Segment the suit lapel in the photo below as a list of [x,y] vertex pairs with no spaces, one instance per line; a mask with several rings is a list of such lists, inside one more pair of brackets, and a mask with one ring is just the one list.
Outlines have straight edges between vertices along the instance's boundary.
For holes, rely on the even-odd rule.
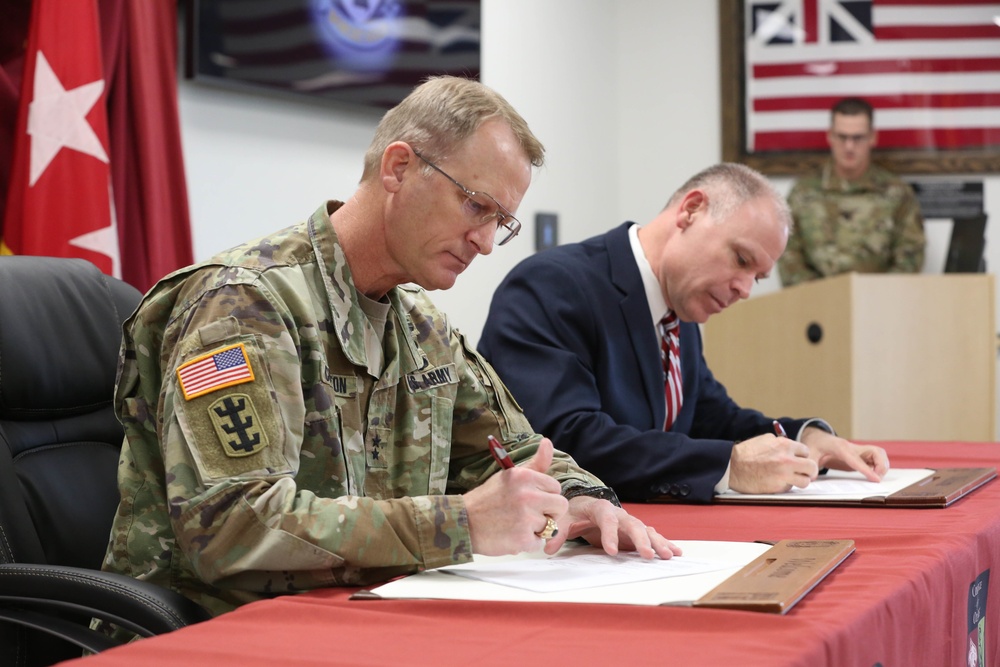
[[628,334],[635,359],[636,375],[640,378],[644,392],[654,418],[654,424],[664,425],[665,417],[664,380],[657,337],[651,323],[651,315],[642,280],[630,245],[628,231],[631,223],[625,223],[606,235],[611,281],[623,295],[619,305],[624,328]]

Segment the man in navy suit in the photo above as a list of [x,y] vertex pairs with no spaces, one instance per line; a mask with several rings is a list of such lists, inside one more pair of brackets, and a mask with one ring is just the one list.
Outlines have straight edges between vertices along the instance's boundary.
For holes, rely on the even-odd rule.
[[[823,467],[859,471],[872,481],[879,481],[888,469],[888,457],[880,447],[856,445],[838,437],[821,419],[778,419],[788,437],[775,436],[774,419],[736,404],[706,366],[698,324],[748,295],[755,280],[768,276],[786,246],[791,220],[786,203],[764,176],[744,166],[724,163],[702,171],[677,190],[659,215],[643,227],[628,222],[600,236],[537,253],[514,268],[495,292],[479,347],[520,404],[533,427],[616,490],[622,500],[641,501],[664,495],[689,502],[707,502],[727,488],[746,493],[771,493],[808,485]],[[669,415],[665,391],[670,382],[657,324],[672,313],[679,319],[680,406]]]

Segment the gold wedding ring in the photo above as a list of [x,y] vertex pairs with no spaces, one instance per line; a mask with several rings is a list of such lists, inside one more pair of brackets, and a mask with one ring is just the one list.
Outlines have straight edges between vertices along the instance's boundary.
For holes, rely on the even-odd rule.
[[546,516],[547,521],[543,530],[535,533],[540,538],[547,540],[557,535],[558,529],[556,522],[550,516]]

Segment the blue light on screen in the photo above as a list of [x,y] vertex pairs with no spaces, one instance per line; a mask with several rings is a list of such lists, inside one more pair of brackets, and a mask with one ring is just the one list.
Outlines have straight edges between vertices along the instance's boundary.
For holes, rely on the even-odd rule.
[[357,71],[383,71],[390,67],[400,46],[405,16],[403,5],[396,0],[310,0],[310,11],[317,33],[324,48],[341,68]]

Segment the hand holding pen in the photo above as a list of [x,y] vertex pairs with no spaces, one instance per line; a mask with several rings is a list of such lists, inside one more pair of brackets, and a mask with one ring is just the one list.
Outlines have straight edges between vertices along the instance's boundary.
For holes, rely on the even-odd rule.
[[498,441],[495,446],[485,442],[502,469],[498,472],[496,466],[480,467],[483,478],[462,496],[473,553],[489,556],[512,554],[538,550],[540,544],[557,548],[564,541],[567,524],[557,537],[546,541],[539,537],[548,526],[548,517],[552,518],[554,524],[561,524],[569,508],[569,501],[562,496],[560,482],[548,472],[553,463],[554,449],[549,438],[542,438],[533,456],[514,466],[510,456]]
[[[495,437],[488,436],[488,444],[491,454],[502,470],[486,479],[484,483],[464,494],[473,553],[485,555],[500,555],[538,549],[538,538],[545,540],[544,552],[550,555],[556,553],[568,538],[581,538],[614,556],[620,550],[635,551],[644,558],[651,559],[657,556],[666,560],[682,551],[652,528],[606,500],[591,498],[574,499],[575,506],[562,495],[560,482],[548,474],[555,453],[551,440],[542,437],[534,456],[518,466],[514,465],[509,454]],[[540,513],[546,520],[544,528],[536,532]],[[563,531],[557,527],[557,521],[563,521]]]
[[730,461],[729,489],[743,493],[781,493],[793,487],[805,488],[816,476],[817,467],[815,462],[810,460],[808,446],[789,438],[781,423],[773,419],[772,424],[773,435],[766,433],[737,443],[733,448]]
[[[783,426],[778,420],[773,420],[773,426],[774,430],[777,437],[788,438],[787,434]],[[817,473],[821,475],[826,473],[828,469],[824,468]],[[814,477],[810,479],[816,479]]]
[[[492,435],[488,435],[487,438],[490,452],[496,462],[504,469],[510,469],[515,467],[509,455],[497,439]],[[546,524],[543,530],[534,533],[539,537],[546,540],[550,539],[558,534],[558,528],[554,519],[550,516],[546,515]]]

